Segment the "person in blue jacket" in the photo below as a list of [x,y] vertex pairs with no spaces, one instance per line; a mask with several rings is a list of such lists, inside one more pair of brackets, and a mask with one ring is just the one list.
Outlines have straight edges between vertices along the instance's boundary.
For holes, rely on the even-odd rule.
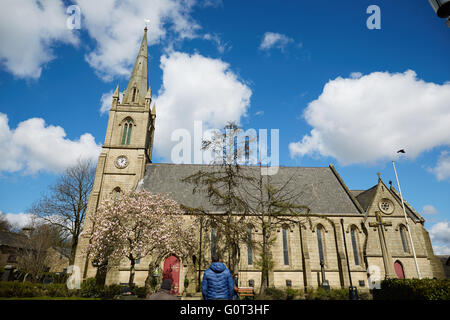
[[202,294],[204,300],[232,300],[234,291],[234,282],[231,273],[227,267],[220,260],[220,256],[216,253],[212,258],[212,262],[210,266],[204,273],[202,283]]

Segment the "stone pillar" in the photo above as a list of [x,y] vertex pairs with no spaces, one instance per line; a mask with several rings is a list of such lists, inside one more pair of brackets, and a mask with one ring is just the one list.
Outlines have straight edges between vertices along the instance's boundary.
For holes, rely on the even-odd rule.
[[305,288],[313,288],[312,281],[311,268],[309,250],[308,242],[310,239],[310,231],[306,227],[299,224],[300,239],[301,243],[302,257],[303,270],[304,284]]
[[350,285],[349,273],[345,251],[344,241],[342,232],[340,222],[339,220],[333,220],[333,230],[335,234],[336,250],[338,262],[339,271],[341,279],[341,283],[344,288],[348,288]]

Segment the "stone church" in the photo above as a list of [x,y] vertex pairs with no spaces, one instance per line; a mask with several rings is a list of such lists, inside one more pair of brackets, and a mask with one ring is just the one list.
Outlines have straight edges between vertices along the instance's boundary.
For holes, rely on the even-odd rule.
[[[364,190],[350,190],[332,165],[328,167],[281,167],[272,179],[282,181],[294,176],[293,187],[304,191],[303,196],[310,209],[310,223],[280,228],[272,252],[274,264],[269,276],[269,285],[283,289],[289,286],[296,289],[322,286],[324,279],[332,288],[355,286],[360,290],[368,289],[372,280],[390,278],[419,278],[439,278],[444,277],[442,266],[434,254],[429,235],[424,226],[424,219],[405,201],[406,220],[399,192],[390,184],[386,185],[379,176],[374,186]],[[114,92],[104,144],[98,160],[94,186],[89,199],[84,229],[77,249],[75,264],[80,268],[82,280],[98,276],[98,269],[87,259],[84,248],[88,245],[92,227],[91,221],[99,204],[103,199],[136,189],[140,180],[143,188],[154,193],[169,193],[178,203],[192,207],[207,205],[208,199],[204,195],[192,192],[192,186],[181,182],[182,179],[209,165],[202,165],[152,163],[152,153],[156,116],[156,112],[148,82],[147,28],[145,30],[138,55],[128,85],[120,102],[118,86]],[[172,273],[176,292],[194,292],[203,272],[209,264],[211,250],[205,250],[202,264],[196,256],[182,262],[172,254],[160,263],[161,274],[168,270]],[[241,255],[239,271],[239,285],[259,287],[261,275],[256,264],[256,252],[243,243],[241,249]],[[128,282],[130,268],[125,260],[121,265],[111,268],[106,275],[106,284]],[[142,286],[147,278],[149,263],[144,256],[136,265],[135,284]],[[213,230],[203,230],[199,229],[199,236],[203,235],[202,245],[208,247]],[[251,237],[257,241],[262,231],[255,228]],[[184,288],[185,278],[189,280],[188,288]],[[411,231],[411,239],[407,229],[408,223]]]

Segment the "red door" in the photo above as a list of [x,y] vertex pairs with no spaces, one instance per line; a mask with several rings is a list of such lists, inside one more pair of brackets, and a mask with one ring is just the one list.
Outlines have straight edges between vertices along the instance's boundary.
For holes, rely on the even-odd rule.
[[394,264],[395,271],[397,275],[398,278],[401,279],[405,279],[403,267],[400,261],[396,261]]
[[170,279],[172,282],[172,286],[171,293],[174,294],[178,294],[179,290],[179,283],[180,265],[180,261],[174,256],[170,256],[165,260],[164,265],[163,275],[163,279]]

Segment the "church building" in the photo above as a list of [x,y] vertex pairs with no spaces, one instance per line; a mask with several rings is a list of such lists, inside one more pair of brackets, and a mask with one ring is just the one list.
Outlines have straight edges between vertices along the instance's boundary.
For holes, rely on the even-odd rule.
[[[273,177],[274,181],[284,181],[292,177],[292,188],[303,190],[302,199],[310,209],[310,224],[299,223],[280,228],[276,233],[276,239],[272,249],[274,264],[269,276],[269,285],[282,289],[289,287],[296,289],[307,288],[316,288],[326,282],[333,288],[347,288],[352,285],[360,290],[369,289],[374,280],[388,278],[441,278],[445,276],[440,261],[434,254],[429,235],[424,226],[424,220],[406,200],[403,208],[400,194],[389,182],[387,186],[379,175],[368,190],[350,190],[332,164],[331,165],[327,167],[281,167]],[[128,85],[121,100],[118,86],[113,95],[104,144],[98,160],[94,185],[89,199],[84,229],[80,238],[76,254],[75,265],[80,268],[82,280],[98,276],[100,270],[85,256],[92,228],[92,220],[101,201],[125,191],[136,190],[139,183],[146,190],[155,193],[168,193],[178,203],[188,207],[208,206],[207,195],[192,192],[193,186],[180,181],[202,169],[207,169],[208,165],[151,163],[156,118],[156,109],[152,101],[152,93],[148,83],[148,56],[146,28]],[[203,271],[209,266],[212,250],[204,250],[203,261],[197,256],[182,261],[173,255],[167,256],[160,264],[161,273],[171,271],[176,292],[195,292]],[[261,272],[256,263],[256,251],[242,243],[239,271],[239,286],[246,286],[260,287]],[[111,268],[106,275],[106,284],[127,283],[130,270],[129,262],[124,260],[121,265]],[[144,256],[136,265],[135,285],[143,286],[149,272],[149,263]],[[214,230],[198,227],[204,246],[210,246]],[[261,230],[255,228],[250,231],[255,242],[261,237]]]

